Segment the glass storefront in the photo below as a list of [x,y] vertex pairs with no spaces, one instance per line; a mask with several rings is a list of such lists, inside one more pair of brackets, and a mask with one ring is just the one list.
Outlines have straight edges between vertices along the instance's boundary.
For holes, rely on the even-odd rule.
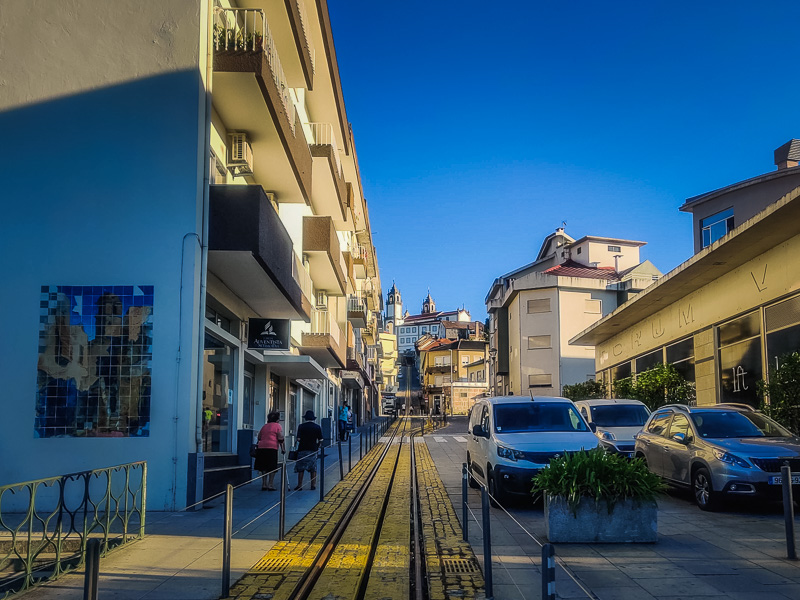
[[762,379],[761,334],[760,311],[755,311],[719,326],[717,330],[719,347],[720,402],[746,403],[752,406],[758,406],[760,401],[758,395],[756,382]]
[[252,429],[254,425],[255,409],[255,368],[249,364],[245,364],[244,370],[243,395],[242,401],[243,417],[243,428],[248,428]]
[[205,350],[203,394],[204,422],[203,433],[203,451],[208,452],[231,452],[235,425],[235,405],[234,378],[236,349],[206,332],[205,339]]

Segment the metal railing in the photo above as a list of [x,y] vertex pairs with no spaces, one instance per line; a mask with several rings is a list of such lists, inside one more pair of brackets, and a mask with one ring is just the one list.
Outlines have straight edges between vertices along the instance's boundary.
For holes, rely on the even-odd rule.
[[304,0],[297,0],[297,4],[299,11],[301,25],[304,37],[308,46],[311,60],[312,74],[315,74],[315,50],[312,38],[308,28],[308,18]]
[[347,301],[347,312],[361,312],[366,313],[367,309],[365,301],[361,298],[357,296],[349,295]]
[[337,343],[341,343],[341,331],[335,319],[328,310],[324,310],[314,309],[312,314],[311,331],[311,335],[330,335]]
[[264,52],[277,88],[291,128],[294,134],[296,109],[290,94],[290,89],[263,9],[252,9],[215,7],[214,26],[214,48],[216,52]]
[[313,304],[314,299],[313,284],[311,277],[299,256],[296,253],[293,255],[292,272],[293,277],[298,283],[304,296],[308,299],[310,304]]
[[113,548],[144,536],[147,462],[141,461],[105,468],[0,486],[0,598],[5,598],[76,569],[84,563],[88,540],[100,540],[103,555]]
[[334,133],[333,126],[329,123],[311,122],[307,124],[311,129],[313,142],[316,145],[331,145],[339,176],[343,178],[343,172],[338,147]]

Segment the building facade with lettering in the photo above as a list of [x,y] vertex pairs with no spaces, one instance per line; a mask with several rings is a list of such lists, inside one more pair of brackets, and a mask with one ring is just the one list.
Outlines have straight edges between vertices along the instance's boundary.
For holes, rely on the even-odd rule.
[[594,355],[591,348],[570,343],[570,338],[652,283],[661,273],[648,261],[640,262],[639,249],[646,242],[591,236],[575,240],[560,228],[545,238],[535,261],[500,277],[494,281],[485,300],[489,317],[489,379],[493,394],[528,394],[530,390],[539,395],[559,396],[564,385],[582,382],[594,377]]
[[[711,231],[703,225],[703,218],[694,220],[696,254],[632,300],[574,337],[572,343],[594,346],[596,375],[613,386],[614,381],[643,371],[657,363],[671,363],[689,380],[696,383],[697,404],[704,405],[725,402],[738,402],[758,406],[757,382],[768,378],[769,369],[778,365],[781,355],[800,350],[800,205],[800,171],[796,161],[780,164],[777,176],[756,177],[701,196],[716,202],[709,213],[724,205],[725,218],[752,213],[754,204],[761,203],[761,209],[747,219],[725,224],[725,231]],[[776,181],[793,181],[796,187],[778,199],[774,197]],[[691,198],[684,207],[696,202]]]

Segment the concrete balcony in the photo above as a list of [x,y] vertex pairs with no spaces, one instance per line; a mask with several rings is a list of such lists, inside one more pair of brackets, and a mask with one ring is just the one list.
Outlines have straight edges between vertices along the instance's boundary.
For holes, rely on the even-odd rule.
[[312,188],[312,158],[295,105],[295,101],[282,64],[282,60],[264,10],[260,9],[230,9],[216,8],[214,14],[213,105],[228,131],[247,131],[253,154],[253,177],[275,194],[279,202],[301,203],[310,204]]
[[311,300],[312,290],[309,278],[293,249],[293,243],[281,220],[261,187],[257,185],[211,185],[210,190],[208,270],[263,318],[285,318],[309,322],[311,315]]
[[344,368],[346,363],[345,345],[341,330],[330,312],[326,310],[312,309],[311,326],[311,332],[302,332],[300,349],[303,354],[310,356],[324,368]]
[[353,259],[354,271],[357,278],[362,279],[366,279],[367,265],[367,249],[363,246],[355,243],[351,249],[351,254]]
[[338,146],[333,127],[330,123],[306,123],[311,133],[309,145],[313,160],[312,191],[311,204],[316,214],[332,216],[339,227],[343,227],[347,220],[347,188],[342,167]]
[[354,328],[363,328],[367,326],[368,318],[366,304],[360,297],[354,296],[349,296],[347,303],[347,316],[348,320]]
[[333,221],[330,216],[304,216],[303,221],[303,253],[308,257],[310,273],[316,289],[325,291],[331,296],[341,296],[346,294],[347,284],[345,277],[346,265],[340,247]]

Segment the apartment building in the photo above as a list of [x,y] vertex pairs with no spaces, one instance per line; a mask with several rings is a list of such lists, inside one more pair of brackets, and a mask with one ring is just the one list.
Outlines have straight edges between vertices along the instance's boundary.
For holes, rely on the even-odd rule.
[[493,283],[486,297],[486,304],[489,317],[489,377],[493,394],[528,394],[531,390],[538,395],[559,396],[563,386],[594,378],[594,355],[593,348],[569,343],[572,337],[657,280],[661,273],[648,261],[640,262],[639,249],[645,242],[603,237],[588,236],[575,240],[560,228],[544,240],[535,261],[498,278]]
[[639,373],[658,363],[673,364],[696,388],[696,402],[701,405],[729,402],[759,405],[758,382],[770,378],[770,369],[778,366],[783,355],[800,350],[800,203],[800,140],[792,139],[774,152],[776,170],[690,198],[679,209],[693,213],[692,235],[695,242],[695,254],[641,294],[576,335],[570,342],[594,347],[594,366],[597,378],[605,380],[613,390],[614,381]]
[[6,396],[13,404],[0,426],[0,452],[20,459],[2,461],[0,484],[144,460],[148,461],[148,509],[175,509],[207,496],[225,483],[250,478],[249,443],[270,410],[278,410],[290,442],[305,410],[313,410],[329,436],[336,406],[347,397],[359,420],[374,415],[380,399],[379,336],[382,295],[379,271],[352,133],[346,113],[326,0],[288,0],[284,2],[208,0],[119,1],[113,3],[10,0],[3,5],[5,28],[1,40],[0,128],[9,142],[2,149],[7,217],[0,226],[0,252],[14,259],[4,263],[3,309],[16,316],[5,325],[4,338],[11,349],[1,367]]
[[478,376],[480,371],[479,365],[486,364],[488,345],[484,340],[473,340],[437,339],[429,335],[422,338],[419,343],[419,359],[423,398],[426,409],[434,414],[467,414],[476,398],[486,396],[489,387],[486,379]]

